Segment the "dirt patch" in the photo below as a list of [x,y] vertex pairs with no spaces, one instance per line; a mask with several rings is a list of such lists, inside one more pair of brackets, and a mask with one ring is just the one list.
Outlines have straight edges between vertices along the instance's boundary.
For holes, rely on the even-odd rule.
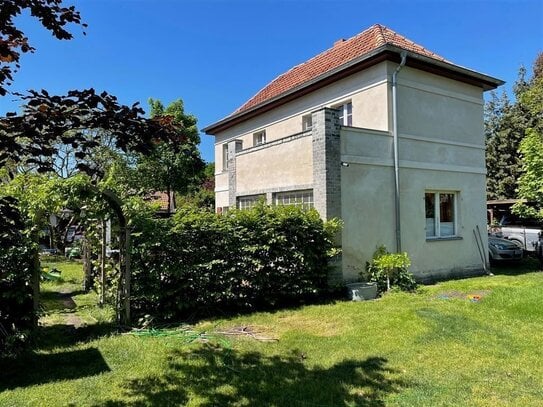
[[267,334],[261,329],[257,327],[253,326],[245,325],[237,326],[217,331],[215,333],[223,335],[232,336],[240,336],[249,337],[256,340],[267,342],[271,342],[278,341],[278,339]]
[[486,296],[492,292],[489,290],[476,290],[468,293],[452,290],[454,291],[446,291],[438,293],[434,298],[442,300],[454,299],[458,299],[469,300],[473,302],[477,302],[481,300]]
[[76,309],[76,304],[70,294],[66,293],[59,293],[59,298],[65,309],[72,310]]
[[312,335],[320,337],[334,337],[342,334],[345,328],[344,324],[339,321],[314,318],[298,315],[288,315],[279,318],[279,326],[283,331],[288,330],[302,330]]
[[74,327],[74,328],[78,328],[86,326],[85,322],[79,317],[74,315],[68,315],[66,318],[65,323],[66,325],[70,325]]
[[78,328],[86,326],[84,320],[78,316],[74,315],[77,305],[73,299],[71,291],[61,291],[55,293],[55,301],[58,305],[56,310],[41,318],[40,323],[44,326],[62,324],[71,327]]

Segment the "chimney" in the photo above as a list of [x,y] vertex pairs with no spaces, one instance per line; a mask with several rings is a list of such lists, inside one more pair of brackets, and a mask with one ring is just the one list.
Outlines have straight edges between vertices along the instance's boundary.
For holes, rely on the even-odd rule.
[[347,40],[342,38],[334,42],[334,48],[342,44]]

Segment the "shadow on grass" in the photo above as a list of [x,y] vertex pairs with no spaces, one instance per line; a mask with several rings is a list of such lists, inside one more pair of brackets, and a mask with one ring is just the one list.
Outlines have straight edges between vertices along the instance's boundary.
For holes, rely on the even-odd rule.
[[538,259],[532,256],[528,256],[521,260],[523,261],[515,262],[493,262],[491,266],[491,270],[493,274],[500,275],[517,275],[541,271],[541,265]]
[[64,380],[76,379],[91,376],[110,371],[108,365],[97,348],[90,348],[89,349],[61,352],[62,353],[46,354],[27,353],[14,360],[3,361],[0,373],[0,392],[10,389],[42,384]]
[[42,291],[40,294],[40,302],[45,310],[49,313],[59,311],[73,310],[77,307],[72,297],[79,294],[79,292],[67,293],[61,293],[54,291]]
[[71,325],[59,324],[47,326],[42,326],[37,329],[34,341],[33,349],[47,350],[72,346],[79,343],[85,343],[101,337],[110,335],[118,332],[118,327],[113,323],[100,323],[76,328]]
[[128,381],[123,386],[130,401],[111,400],[100,405],[110,406],[183,405],[190,399],[198,400],[202,406],[222,406],[239,405],[262,406],[268,405],[287,406],[341,406],[345,405],[368,406],[385,406],[384,398],[389,394],[397,392],[408,384],[398,377],[398,372],[386,366],[387,360],[380,357],[371,357],[364,360],[346,360],[330,367],[309,366],[302,352],[294,351],[289,356],[266,356],[256,352],[239,353],[230,349],[207,345],[206,347],[191,351],[172,351],[168,358],[168,364],[162,376],[151,376]]
[[498,339],[500,344],[506,347],[511,346],[511,336],[498,329],[494,328],[487,324],[470,318],[465,315],[448,312],[443,312],[436,309],[428,308],[422,308],[415,313],[426,322],[429,330],[419,337],[417,343],[427,344],[427,343],[451,340],[461,343],[468,344],[476,337],[494,339]]

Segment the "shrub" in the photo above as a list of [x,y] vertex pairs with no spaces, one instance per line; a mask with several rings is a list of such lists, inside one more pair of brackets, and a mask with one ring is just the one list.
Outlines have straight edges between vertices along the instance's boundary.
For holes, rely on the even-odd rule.
[[374,253],[372,260],[366,264],[366,274],[369,281],[376,282],[380,293],[387,291],[394,287],[404,291],[413,291],[417,289],[417,284],[412,274],[407,270],[410,265],[410,260],[407,253],[389,253],[384,246],[380,246]]
[[31,330],[36,325],[37,317],[34,310],[33,299],[32,279],[34,274],[34,261],[37,255],[37,247],[21,231],[25,229],[20,216],[14,205],[15,201],[8,198],[0,198],[0,357],[14,355],[27,339]]
[[316,211],[306,211],[293,207],[269,207],[261,203],[253,209],[241,211],[234,210],[222,216],[206,211],[188,208],[180,208],[172,220],[140,219],[135,224],[132,285],[133,311],[135,316],[150,314],[159,319],[172,319],[185,316],[206,307],[213,313],[224,311],[264,309],[316,299],[327,291],[328,261],[327,253],[332,247],[332,235],[334,231],[327,229]]

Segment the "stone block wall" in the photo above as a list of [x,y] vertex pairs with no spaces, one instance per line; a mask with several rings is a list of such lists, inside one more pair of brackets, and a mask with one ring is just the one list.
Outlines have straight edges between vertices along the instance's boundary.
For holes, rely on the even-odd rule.
[[339,113],[336,109],[326,108],[317,111],[312,114],[313,150],[313,174],[314,186],[313,190],[314,204],[323,219],[329,219],[335,217],[341,217],[341,167],[340,144],[340,128]]

